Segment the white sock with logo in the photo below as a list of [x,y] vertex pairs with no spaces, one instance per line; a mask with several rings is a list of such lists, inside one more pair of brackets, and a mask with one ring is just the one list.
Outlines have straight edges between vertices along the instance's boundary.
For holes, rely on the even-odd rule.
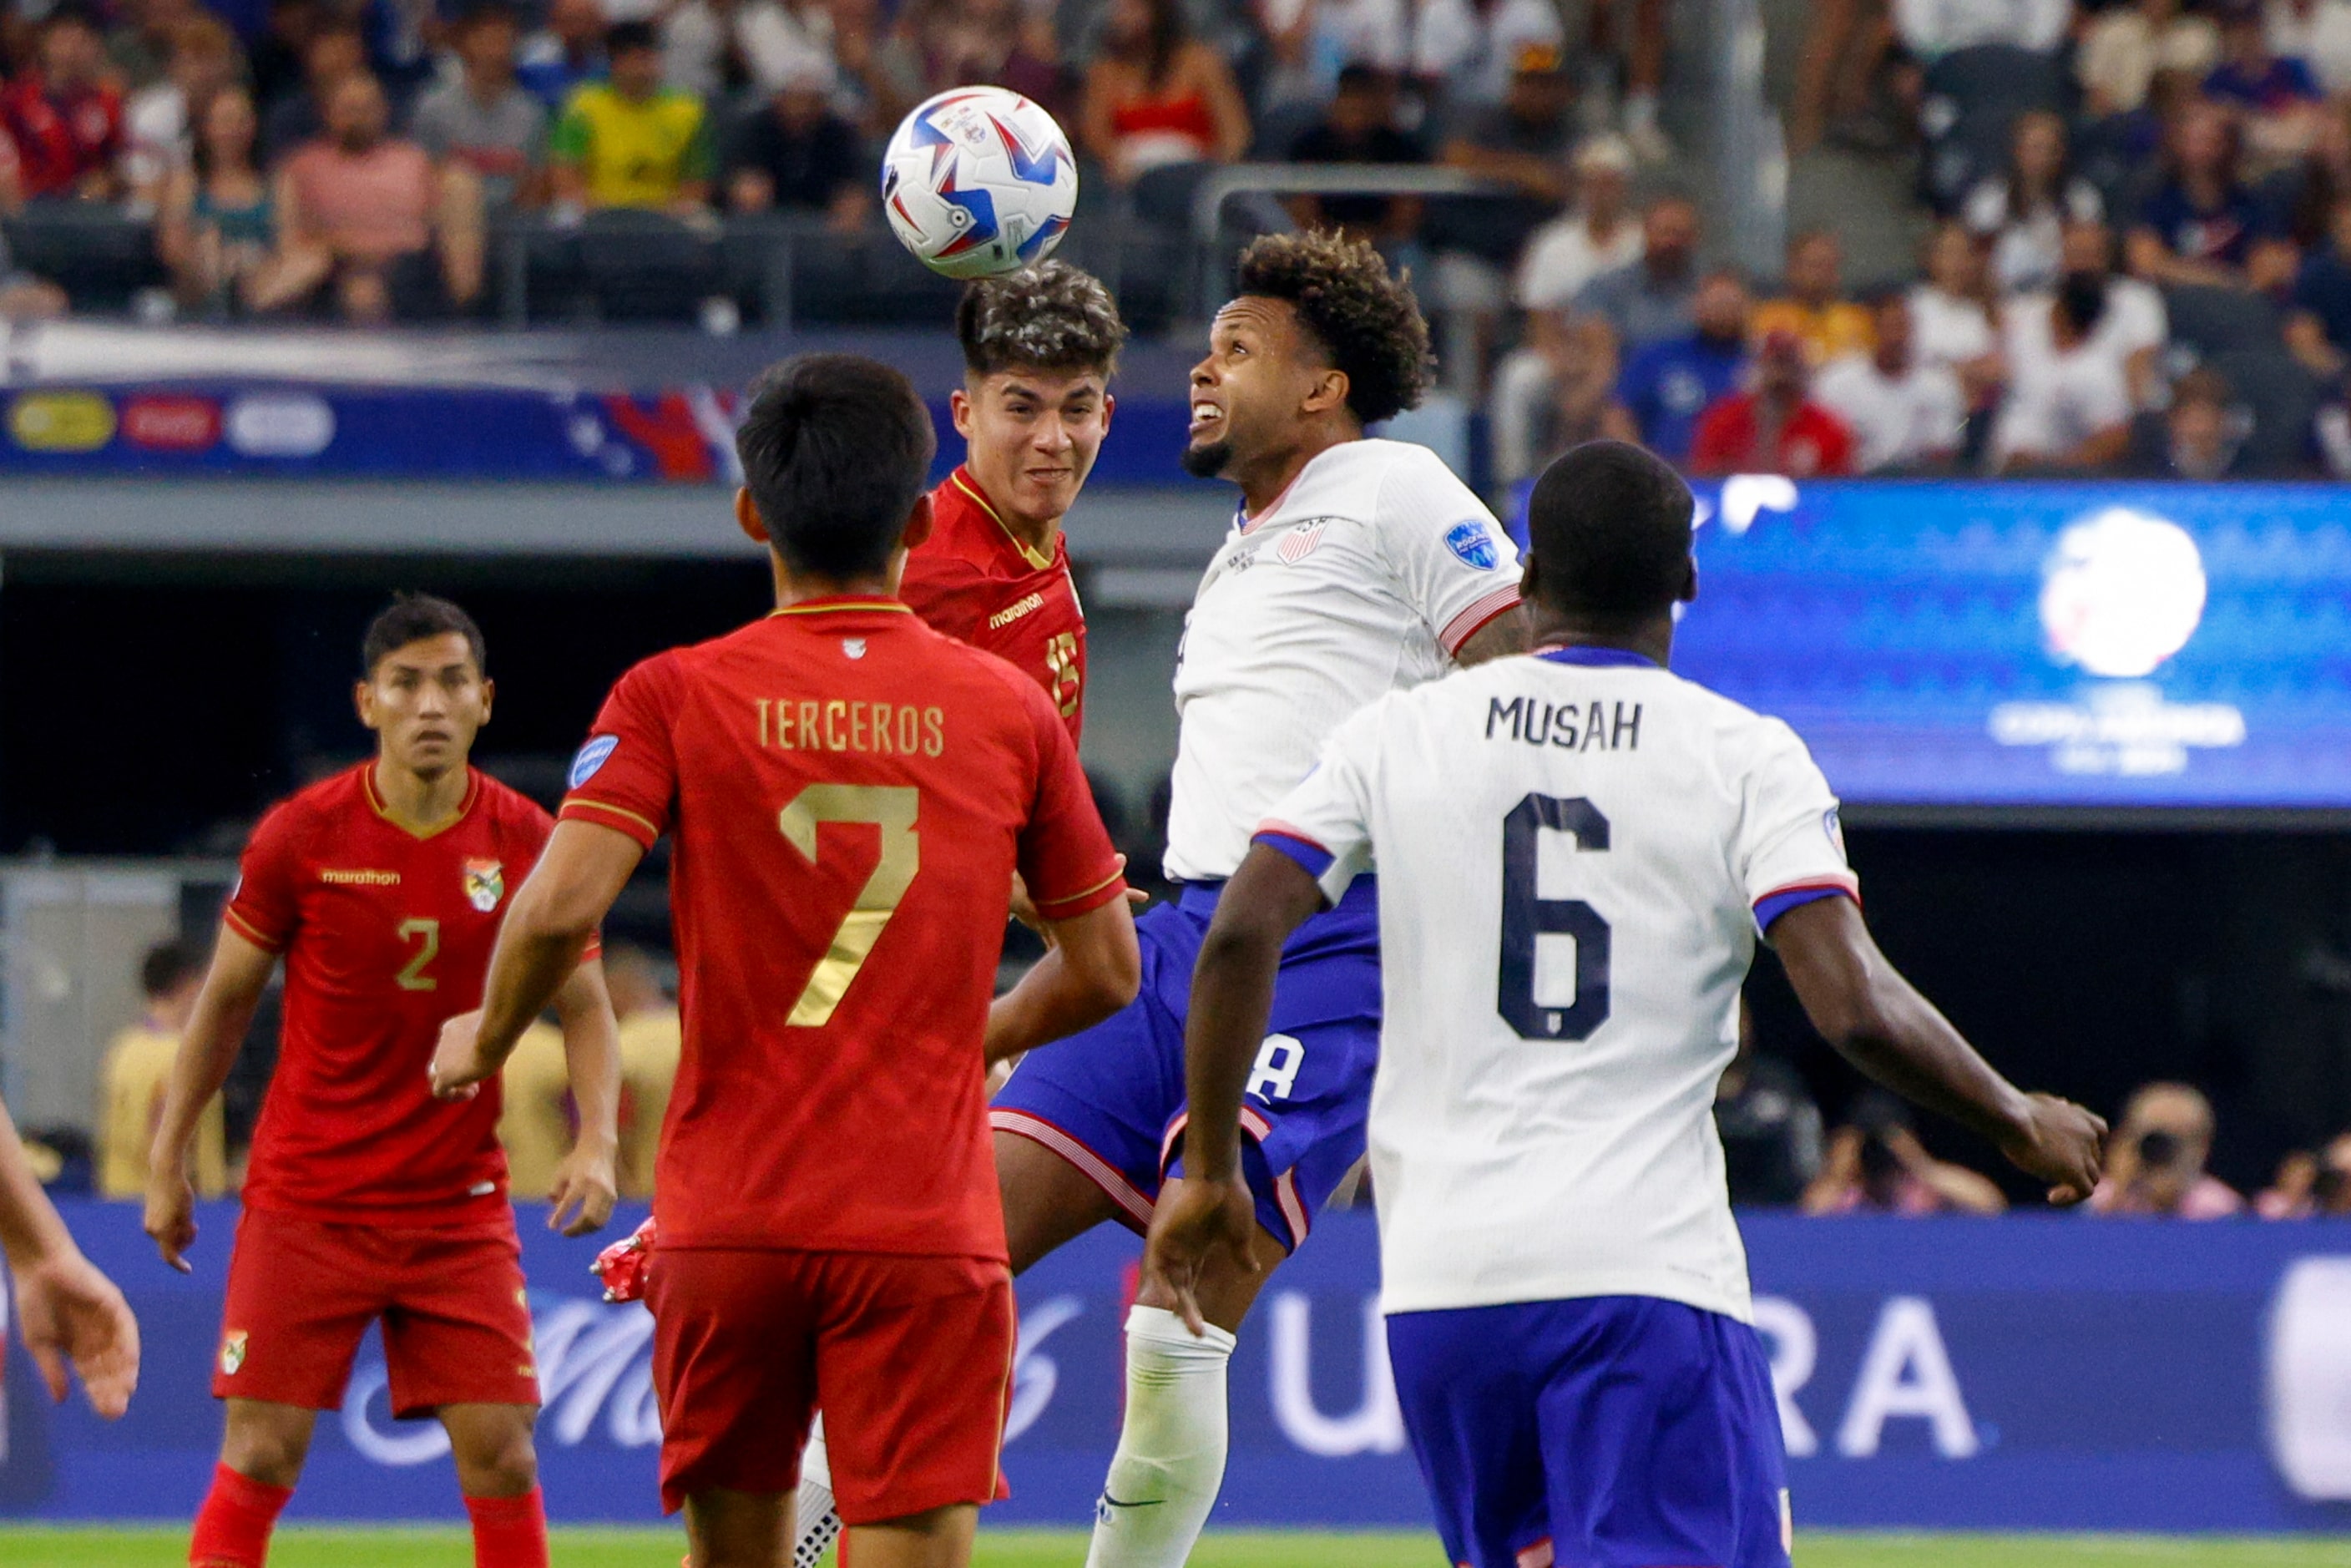
[[815,1422],[803,1455],[800,1484],[795,1495],[793,1551],[790,1559],[792,1568],[813,1568],[842,1529],[842,1522],[834,1509],[828,1455],[820,1414]]
[[1228,1368],[1235,1343],[1233,1334],[1209,1324],[1198,1338],[1170,1311],[1137,1305],[1126,1323],[1126,1404],[1121,1437],[1100,1501],[1086,1568],[1181,1568],[1205,1526],[1221,1486],[1228,1451]]

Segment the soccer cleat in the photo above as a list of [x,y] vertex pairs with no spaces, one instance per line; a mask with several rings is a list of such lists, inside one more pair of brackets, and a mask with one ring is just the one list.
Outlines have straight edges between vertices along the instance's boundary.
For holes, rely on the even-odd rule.
[[804,1477],[797,1495],[797,1508],[803,1519],[813,1519],[813,1523],[799,1523],[792,1558],[792,1568],[815,1568],[826,1550],[841,1532],[843,1523],[832,1506],[833,1495],[828,1485]]
[[654,1219],[649,1217],[627,1238],[601,1250],[590,1270],[604,1284],[604,1301],[612,1304],[642,1300],[657,1236]]

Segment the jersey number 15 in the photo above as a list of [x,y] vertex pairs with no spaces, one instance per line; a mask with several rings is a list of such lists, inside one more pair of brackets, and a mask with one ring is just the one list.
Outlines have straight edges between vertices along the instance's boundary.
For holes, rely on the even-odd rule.
[[[1538,894],[1539,843],[1545,829],[1571,835],[1579,852],[1604,852],[1610,848],[1609,823],[1586,798],[1553,798],[1531,792],[1506,816],[1503,832],[1503,879],[1498,1010],[1521,1038],[1532,1040],[1578,1041],[1588,1039],[1610,1016],[1611,925],[1591,904],[1580,900],[1543,899]],[[1571,936],[1575,945],[1574,1001],[1565,1008],[1544,1005],[1535,996],[1537,947],[1541,936]]]

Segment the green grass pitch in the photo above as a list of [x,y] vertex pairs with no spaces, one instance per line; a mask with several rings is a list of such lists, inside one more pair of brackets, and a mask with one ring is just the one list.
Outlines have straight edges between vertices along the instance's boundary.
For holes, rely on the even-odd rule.
[[[1804,1568],[2351,1568],[2351,1540],[2219,1539],[2170,1537],[1813,1534],[1800,1540],[1795,1561]],[[1445,1568],[1437,1543],[1424,1534],[1212,1533],[1192,1556],[1192,1568]],[[288,1528],[278,1533],[272,1568],[468,1568],[472,1555],[462,1530]],[[131,1529],[0,1529],[0,1563],[10,1568],[177,1568],[185,1562],[185,1531]],[[664,1531],[559,1530],[551,1556],[556,1568],[674,1568],[682,1549],[678,1534]],[[990,1531],[982,1535],[976,1568],[1078,1568],[1084,1559],[1085,1537],[1076,1532]]]

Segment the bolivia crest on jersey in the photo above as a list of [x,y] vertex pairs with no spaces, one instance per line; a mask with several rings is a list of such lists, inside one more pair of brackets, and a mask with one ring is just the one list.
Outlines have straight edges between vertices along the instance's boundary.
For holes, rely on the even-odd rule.
[[504,889],[502,862],[485,859],[468,859],[464,865],[464,891],[471,905],[479,913],[487,914],[495,910],[503,897]]
[[233,1331],[225,1335],[219,1355],[219,1362],[223,1375],[232,1376],[239,1372],[246,1360],[248,1342],[248,1333],[245,1331]]

